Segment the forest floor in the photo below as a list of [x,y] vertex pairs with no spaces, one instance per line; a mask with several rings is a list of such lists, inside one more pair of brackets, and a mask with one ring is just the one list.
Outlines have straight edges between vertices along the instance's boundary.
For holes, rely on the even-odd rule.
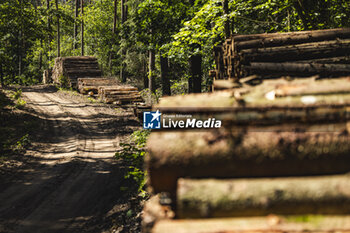
[[14,155],[0,163],[0,232],[58,232],[140,232],[141,204],[142,200],[132,186],[125,192],[124,166],[113,157],[120,144],[134,131],[139,129],[139,124],[130,111],[119,109],[118,111],[110,106],[89,101],[86,97],[67,91],[58,91],[53,86],[42,86],[23,87],[22,98],[26,101],[25,108],[26,120],[35,122],[35,130],[29,136],[31,144],[24,155]]

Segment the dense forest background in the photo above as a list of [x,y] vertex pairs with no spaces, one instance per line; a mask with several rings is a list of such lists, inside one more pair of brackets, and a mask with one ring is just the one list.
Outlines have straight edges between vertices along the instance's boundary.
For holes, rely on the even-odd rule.
[[292,31],[344,27],[350,27],[350,1],[345,0],[152,0],[1,0],[0,9],[0,76],[2,84],[17,84],[28,85],[41,82],[43,71],[53,67],[55,58],[59,56],[73,56],[88,55],[97,57],[105,76],[117,77],[121,82],[130,81],[161,95],[165,95],[205,91],[211,82],[207,72],[214,67],[213,47],[222,43],[227,36],[234,33],[243,34]]

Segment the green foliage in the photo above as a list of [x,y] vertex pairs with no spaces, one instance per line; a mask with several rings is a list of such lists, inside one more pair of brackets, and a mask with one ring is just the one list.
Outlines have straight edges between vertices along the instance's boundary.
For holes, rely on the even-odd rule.
[[[113,34],[112,30],[113,24],[113,9],[114,5],[112,0],[106,1],[95,1],[94,4],[88,5],[85,8],[84,18],[85,28],[85,32],[86,52],[87,54],[96,56],[100,64],[107,69],[104,70],[110,73],[110,74],[117,73],[117,70],[109,70],[109,60],[110,53],[117,54],[119,49],[118,45],[120,28],[120,23],[117,24],[116,32]],[[120,62],[118,56],[114,56],[113,59],[114,64]]]
[[10,95],[11,97],[12,98],[16,100],[17,100],[21,97],[22,93],[22,89],[18,89],[15,91]]
[[[145,153],[146,153],[144,148],[146,144],[147,139],[151,131],[145,130],[141,130],[139,131],[135,131],[131,136],[131,143],[119,143],[122,149],[115,154],[116,159],[123,161],[126,165],[126,169],[124,177],[127,181],[132,181],[136,184],[138,192],[142,195],[146,195],[144,189],[145,183],[146,185],[145,173],[143,170],[143,164]],[[120,189],[125,191],[128,189],[124,186]]]
[[140,131],[136,131],[131,135],[132,139],[136,144],[139,148],[144,148],[146,145],[147,140],[151,132],[150,130],[138,130]]
[[15,109],[16,108],[20,109],[24,107],[26,103],[26,101],[20,98],[18,99],[17,100],[15,105]]
[[154,105],[154,104],[158,103],[161,96],[161,91],[160,89],[156,89],[155,93],[151,93],[149,89],[148,88],[144,88],[140,93],[143,99],[145,100],[146,104],[150,105]]
[[[50,10],[46,6],[46,1],[42,0],[25,1],[15,0],[3,0],[0,5],[0,61],[5,84],[18,84],[27,85],[40,82],[45,69],[52,68],[57,52],[57,18],[60,18],[61,56],[73,56],[80,55],[80,22],[84,21],[85,54],[97,57],[103,71],[108,75],[114,75],[119,74],[123,62],[128,77],[140,86],[143,79],[148,77],[148,50],[153,49],[157,55],[161,53],[168,56],[170,65],[169,74],[173,83],[173,92],[178,93],[185,89],[184,81],[188,75],[188,58],[194,54],[203,54],[202,72],[204,76],[204,86],[211,84],[207,72],[214,67],[212,52],[213,46],[220,44],[225,40],[224,29],[225,22],[230,22],[232,32],[241,34],[330,28],[350,26],[350,2],[346,0],[268,0],[229,0],[229,14],[224,14],[221,0],[180,0],[176,1],[168,0],[143,0],[127,1],[128,11],[128,19],[122,26],[120,18],[121,10],[118,3],[116,28],[113,32],[114,0],[98,0],[84,1],[84,14],[75,19],[74,12],[75,0],[59,1],[59,6],[57,11],[53,0],[50,0]],[[156,79],[156,89],[161,85],[160,79],[159,56],[157,56],[156,70],[152,74]],[[74,34],[74,26],[78,28],[76,37]]]
[[[172,35],[172,40],[168,43],[164,44],[161,49],[167,52],[169,58],[178,61],[184,61],[194,54],[200,54],[204,57],[202,66],[205,84],[210,83],[208,75],[208,70],[212,68],[214,63],[212,53],[213,47],[222,43],[225,38],[224,28],[225,22],[229,22],[231,31],[240,34],[250,34],[254,33],[296,31],[308,29],[317,29],[339,27],[345,27],[350,25],[349,17],[344,17],[349,14],[349,2],[342,0],[309,1],[285,0],[229,0],[229,14],[225,15],[223,11],[222,0],[208,0],[199,10],[195,11],[193,17],[189,20],[183,23],[182,28],[176,33]],[[298,10],[301,6],[302,11]]]
[[171,87],[171,90],[174,95],[185,95],[183,94],[187,93],[188,87],[188,81],[186,77],[185,79],[181,79],[177,81],[174,82]]
[[15,100],[15,104],[14,107],[19,109],[24,107],[24,106],[26,103],[26,101],[21,98],[22,93],[22,89],[17,89],[17,90],[11,93],[10,96],[11,98]]
[[40,10],[35,8],[30,1],[8,0],[4,0],[0,5],[0,61],[2,64],[4,79],[6,84],[14,83],[21,84],[31,84],[36,82],[40,71],[35,67],[29,68],[32,61],[33,46],[39,38],[44,38],[45,31],[44,30],[44,23],[41,19],[40,13],[44,13]]
[[70,87],[70,82],[68,78],[69,77],[67,77],[62,74],[61,74],[59,78],[59,82],[61,87],[67,89],[71,88]]
[[31,142],[29,138],[29,136],[30,135],[26,134],[20,138],[12,147],[12,149],[14,152],[21,153],[19,152],[23,153],[30,144]]

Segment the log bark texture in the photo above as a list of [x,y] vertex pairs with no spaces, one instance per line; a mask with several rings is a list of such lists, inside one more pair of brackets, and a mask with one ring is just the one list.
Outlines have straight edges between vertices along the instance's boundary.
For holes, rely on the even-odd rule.
[[129,103],[142,102],[143,100],[141,96],[136,87],[123,85],[115,85],[113,86],[100,86],[98,89],[98,93],[99,97],[103,102],[108,103],[116,103],[120,104]]
[[242,64],[246,64],[248,62],[275,62],[294,61],[310,59],[314,59],[331,57],[348,55],[350,51],[350,40],[337,40],[335,41],[330,41],[314,43],[309,43],[289,46],[271,47],[267,48],[249,49],[242,50],[239,54]]
[[293,32],[279,33],[281,32],[275,33],[268,33],[256,34],[240,35],[236,35],[233,37],[236,42],[241,41],[247,41],[256,39],[271,38],[278,38],[284,35],[289,36],[310,35],[308,36],[312,37],[318,34],[328,34],[328,35],[333,33],[338,34],[346,34],[350,31],[349,30],[348,28],[340,28],[336,29],[331,29],[319,30],[299,31]]
[[[325,41],[340,39],[345,39],[350,37],[350,28],[345,28],[345,29],[313,31],[302,33],[289,33],[269,34],[263,35],[254,39],[248,40],[242,40],[243,36],[232,37],[235,42],[235,50],[239,51],[243,49],[262,48],[267,47],[273,47],[287,45],[292,45],[306,43]],[[252,36],[247,35],[248,38]]]
[[[220,178],[239,177],[289,176],[318,175],[340,173],[350,171],[350,158],[349,131],[347,124],[350,118],[348,111],[350,104],[350,87],[348,78],[342,79],[310,80],[303,79],[294,81],[280,80],[266,80],[260,85],[255,87],[238,89],[233,93],[229,91],[225,91],[208,94],[168,97],[163,99],[154,109],[158,109],[164,114],[178,114],[191,115],[195,119],[204,121],[213,118],[222,121],[222,127],[218,129],[193,131],[191,127],[187,130],[165,129],[152,133],[147,143],[149,155],[146,159],[146,163],[151,185],[156,192],[166,191],[173,192],[176,188],[176,180],[180,177],[216,177]],[[273,94],[273,100],[267,98],[268,94]]]
[[295,215],[316,214],[326,214],[330,215],[350,213],[350,175],[338,175],[336,176],[302,177],[246,179],[232,179],[228,180],[208,179],[179,179],[177,193],[177,217],[182,218],[234,217],[237,216],[257,216],[273,214]]
[[167,192],[174,193],[176,189],[176,182],[179,177],[203,178],[207,177],[220,178],[259,177],[294,176],[320,175],[345,173],[350,171],[350,147],[349,143],[350,138],[347,133],[333,132],[278,132],[282,129],[271,132],[232,132],[226,131],[190,132],[176,132],[152,133],[148,141],[148,150],[149,154],[146,159],[146,163],[151,185],[156,193],[161,192]]
[[341,216],[282,216],[278,216],[270,215],[272,216],[258,217],[230,218],[202,219],[185,219],[169,220],[167,219],[157,222],[154,227],[152,233],[217,233],[219,232],[226,233],[303,233],[307,232],[312,233],[350,233],[349,227],[350,219],[349,215]]
[[69,87],[77,88],[78,82],[78,78],[95,77],[93,78],[101,77],[102,73],[99,68],[97,60],[95,57],[85,56],[78,56],[74,57],[59,57],[55,59],[55,65],[53,69],[52,80],[53,78],[54,83],[58,83],[64,86]]
[[288,62],[277,63],[259,62],[252,62],[247,66],[243,66],[243,69],[247,71],[247,73],[257,74],[262,75],[279,75],[288,74],[292,76],[298,76],[300,77],[305,76],[309,76],[313,75],[318,74],[322,75],[324,77],[328,77],[346,75],[350,73],[350,64],[324,64],[310,63]]
[[[237,80],[244,77],[244,76],[258,74],[265,78],[284,76],[303,76],[310,74],[310,72],[300,75],[300,72],[293,72],[288,69],[278,72],[274,72],[269,69],[255,69],[251,68],[253,62],[265,62],[278,63],[282,62],[297,63],[324,64],[328,66],[335,64],[350,64],[348,56],[350,49],[349,45],[350,33],[350,28],[341,28],[335,29],[297,32],[281,33],[271,33],[247,35],[236,35],[226,39],[222,46],[218,46],[214,48],[214,52],[216,67],[216,79],[232,79]],[[325,73],[322,69],[314,69],[312,73],[325,76],[329,75],[333,76],[346,75],[350,74],[349,70],[343,71],[338,71]]]

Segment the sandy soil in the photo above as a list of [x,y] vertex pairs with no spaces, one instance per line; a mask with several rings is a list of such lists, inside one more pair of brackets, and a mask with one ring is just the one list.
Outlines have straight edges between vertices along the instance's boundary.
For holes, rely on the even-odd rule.
[[137,203],[137,199],[119,190],[123,179],[122,169],[113,156],[122,140],[139,127],[131,112],[125,111],[117,112],[109,106],[91,103],[82,97],[63,92],[57,92],[54,88],[46,86],[23,88],[23,97],[27,102],[27,106],[42,122],[42,129],[38,129],[40,141],[34,142],[32,147],[27,151],[26,157],[31,159],[25,165],[18,168],[10,174],[1,175],[0,184],[0,232],[60,232],[137,232],[139,228],[138,224],[139,214],[133,208]]

